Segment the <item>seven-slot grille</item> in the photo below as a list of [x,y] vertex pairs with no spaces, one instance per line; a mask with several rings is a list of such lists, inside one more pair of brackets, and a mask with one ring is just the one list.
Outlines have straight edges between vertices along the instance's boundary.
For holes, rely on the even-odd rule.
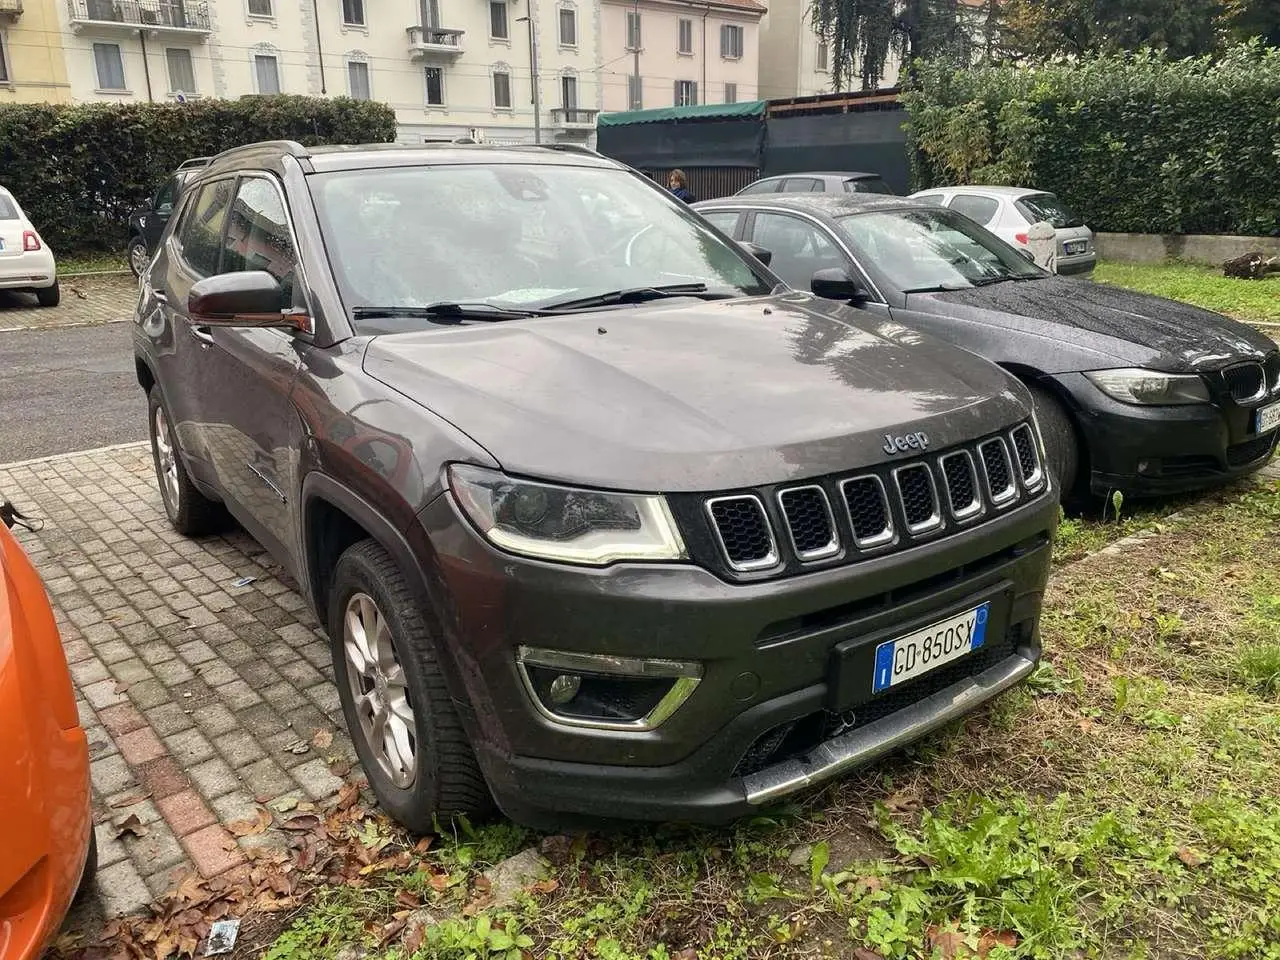
[[1223,369],[1223,376],[1232,397],[1237,402],[1248,403],[1259,399],[1265,395],[1268,388],[1266,371],[1261,363],[1253,362],[1245,362]]
[[795,572],[815,563],[857,560],[861,556],[908,545],[1034,497],[1047,487],[1040,447],[1032,425],[1024,422],[1008,432],[899,465],[893,464],[849,477],[831,477],[760,493],[733,493],[703,501],[720,563],[736,573]]

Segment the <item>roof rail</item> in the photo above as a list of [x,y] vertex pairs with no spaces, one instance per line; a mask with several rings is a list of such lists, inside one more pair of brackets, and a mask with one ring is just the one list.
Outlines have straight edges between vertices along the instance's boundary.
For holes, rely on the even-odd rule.
[[221,152],[211,159],[211,163],[230,155],[249,150],[272,149],[296,158],[305,159],[311,156],[310,150],[298,142],[290,140],[277,140],[238,145]]
[[211,157],[206,156],[202,157],[192,158],[185,161],[180,164],[176,170],[180,171],[198,167],[206,166],[212,161]]
[[565,143],[545,143],[537,145],[545,148],[565,152],[581,153],[593,156],[601,156],[597,151],[581,144]]

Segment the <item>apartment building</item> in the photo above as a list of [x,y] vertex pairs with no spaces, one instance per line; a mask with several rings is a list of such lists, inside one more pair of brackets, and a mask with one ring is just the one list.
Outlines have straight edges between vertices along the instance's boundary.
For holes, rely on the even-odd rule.
[[[768,14],[762,22],[760,39],[761,57],[760,80],[761,96],[765,98],[792,98],[835,92],[831,70],[831,54],[829,45],[815,30],[809,15],[810,0],[771,0]],[[891,54],[876,88],[893,87],[897,82],[901,66],[900,59]],[[852,85],[845,83],[844,90],[860,89],[861,84],[855,79]]]
[[248,94],[295,94],[381,100],[395,109],[402,143],[473,135],[493,142],[584,141],[591,137],[602,97],[597,68],[601,29],[598,4],[567,0],[62,0],[59,9],[71,95],[77,101],[178,101],[207,96],[234,98]]
[[601,77],[603,110],[610,112],[707,103],[729,103],[759,99],[760,23],[767,7],[754,0],[599,0],[601,27]]
[[71,98],[71,89],[68,82],[59,31],[56,0],[0,0],[0,104],[19,102],[68,102]]

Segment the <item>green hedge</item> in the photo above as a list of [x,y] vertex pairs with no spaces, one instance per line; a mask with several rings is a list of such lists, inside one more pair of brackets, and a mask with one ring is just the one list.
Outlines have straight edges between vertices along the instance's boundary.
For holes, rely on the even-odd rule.
[[904,95],[914,162],[913,178],[919,188],[968,182],[1035,187],[1058,193],[1097,230],[1127,232],[1280,235],[1280,50],[1253,44],[1234,48],[1221,58],[1171,61],[1150,52],[1025,68],[999,66],[958,70],[941,64],[922,64],[915,86]]
[[287,96],[254,96],[233,101],[203,100],[186,104],[0,105],[0,183],[13,192],[49,243],[61,253],[124,248],[128,215],[150,198],[169,173],[182,161],[259,140],[292,139],[305,144],[387,142],[395,139],[395,113],[384,104],[343,98],[327,99]]

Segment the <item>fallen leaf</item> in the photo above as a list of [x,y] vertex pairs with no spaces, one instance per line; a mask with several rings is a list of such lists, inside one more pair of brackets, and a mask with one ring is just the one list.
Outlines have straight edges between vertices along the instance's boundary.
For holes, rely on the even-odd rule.
[[1085,734],[1090,734],[1093,730],[1094,723],[1089,718],[1082,718],[1077,722],[1077,726],[1080,731]]
[[877,892],[883,889],[884,883],[881,878],[874,876],[870,876],[857,879],[854,884],[855,890],[860,890],[869,893]]
[[431,876],[428,882],[433,889],[438,892],[443,892],[449,887],[449,875],[445,873],[438,873]]
[[493,898],[487,893],[472,900],[463,907],[462,914],[466,917],[473,917],[483,910],[492,905]]
[[124,695],[130,687],[130,684],[124,681],[116,680],[114,686],[114,692],[118,695]]
[[333,739],[333,733],[329,730],[321,728],[316,730],[311,740],[311,744],[318,750],[326,750],[332,745]]
[[853,953],[853,960],[886,960],[881,954],[869,949],[861,947],[855,947]]
[[1186,866],[1190,868],[1194,868],[1203,864],[1206,858],[1198,851],[1190,847],[1183,847],[1178,850],[1177,855],[1180,861]]
[[673,956],[673,960],[698,960],[698,952],[696,948],[691,947],[678,950]]
[[153,795],[149,791],[142,793],[134,793],[118,799],[108,805],[113,808],[123,808],[135,805],[148,799]]
[[[414,848],[414,853],[421,855],[426,853],[431,847],[434,841],[434,835],[427,835],[418,840]],[[342,808],[342,795],[340,792],[339,799],[339,808]]]
[[257,809],[255,817],[231,822],[227,826],[228,831],[236,837],[242,837],[258,835],[264,832],[272,822],[272,814],[267,810],[261,807]]
[[309,752],[311,746],[305,741],[300,739],[286,746],[286,751],[295,755],[303,755]]
[[298,805],[298,798],[290,796],[286,796],[273,801],[269,806],[274,810],[281,813],[286,813],[295,809]]
[[554,878],[547,879],[535,882],[530,888],[533,892],[541,894],[548,894],[554,892],[559,886],[558,880]]
[[204,879],[197,873],[192,872],[185,875],[174,892],[174,897],[179,901],[185,903],[196,903],[201,902],[209,898],[209,892],[206,887]]
[[970,946],[971,936],[963,933],[956,927],[945,929],[935,926],[929,926],[926,931],[926,946],[945,960],[972,958],[984,960],[997,945],[1013,948],[1018,944],[1017,935],[1011,931],[981,930],[976,939],[977,945],[976,949]]
[[491,888],[491,882],[487,876],[480,875],[475,878],[473,883],[474,889],[480,893],[487,893]]
[[397,903],[407,908],[414,909],[421,906],[422,901],[421,896],[414,892],[406,889],[403,889],[398,892],[396,899]]
[[419,951],[425,936],[425,924],[416,924],[409,931],[402,942],[403,944],[403,951],[405,955],[411,956]]
[[[345,783],[339,790],[336,810],[345,811],[351,808],[359,800],[359,785],[352,783]],[[426,848],[421,846],[423,841],[419,841],[418,848],[418,852],[426,853]],[[430,838],[422,838],[429,843]]]
[[115,837],[120,838],[128,834],[138,838],[144,837],[149,833],[149,829],[139,818],[136,814],[131,814],[121,822],[114,824],[117,830]]
[[899,812],[904,813],[916,811],[922,805],[919,796],[900,791],[893,794],[885,800],[884,806],[891,812]]
[[352,762],[345,758],[337,757],[329,758],[329,767],[334,776],[341,778],[347,777],[350,773],[352,769]]
[[284,821],[279,825],[283,829],[294,831],[303,831],[313,829],[321,824],[321,818],[314,814],[304,814]]

